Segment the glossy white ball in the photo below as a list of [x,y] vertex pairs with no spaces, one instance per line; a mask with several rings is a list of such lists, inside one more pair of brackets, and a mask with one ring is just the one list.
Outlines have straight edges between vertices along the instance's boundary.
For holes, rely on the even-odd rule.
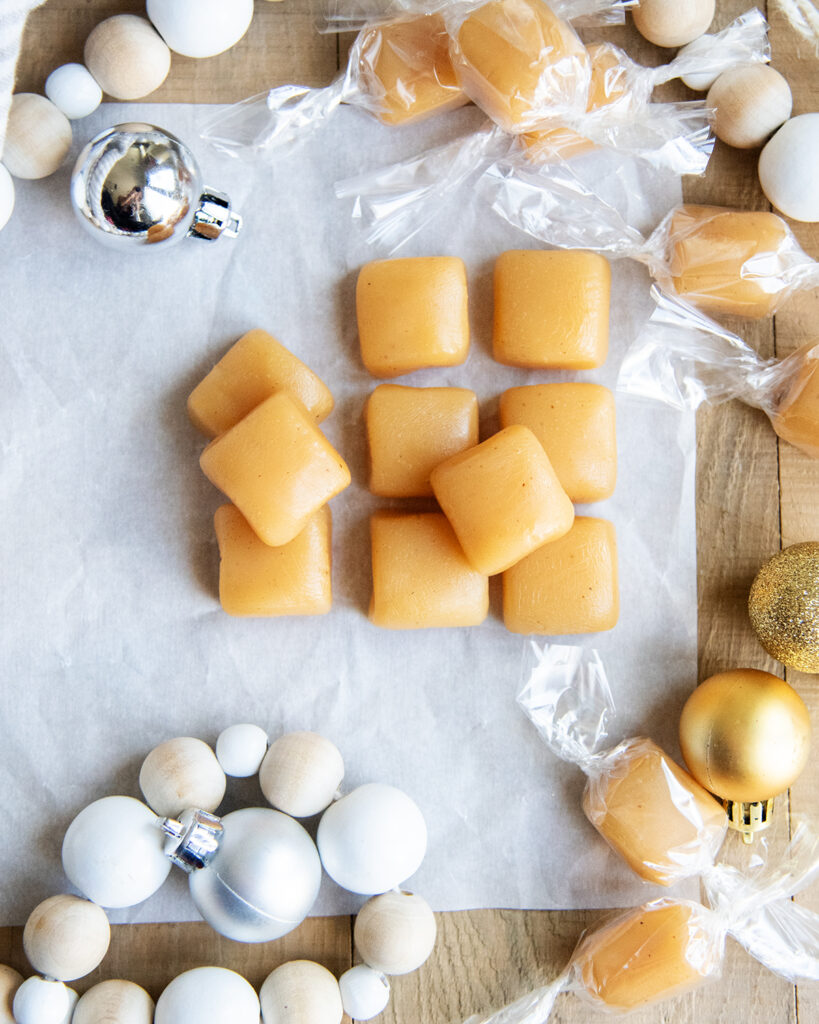
[[205,58],[221,53],[236,44],[245,35],[253,16],[253,0],[147,0],[147,12],[148,16],[171,50],[185,56],[196,58]]
[[424,819],[418,807],[409,796],[397,788],[379,783],[371,783],[359,787],[329,807],[321,819],[317,835],[317,846],[326,871],[342,887],[356,893],[371,895],[385,892],[398,886],[418,869],[426,853],[427,833]]
[[345,972],[339,980],[339,984],[344,1012],[348,1014],[354,1021],[367,1021],[375,1017],[385,1009],[390,1000],[390,987],[388,979],[381,973],[363,964],[354,967]]
[[102,89],[85,66],[78,63],[67,63],[54,70],[47,78],[45,84],[45,95],[71,120],[84,118],[94,112],[102,101]]
[[320,813],[331,803],[343,779],[344,763],[338,748],[327,738],[312,732],[302,731],[285,734],[272,743],[260,767],[260,785],[266,799],[279,810],[298,818],[308,817]]
[[15,1024],[12,1009],[12,1005],[15,993],[23,982],[23,976],[13,968],[0,964],[0,1024]]
[[200,739],[192,737],[175,737],[158,745],[149,752],[142,764],[139,775],[139,785],[147,804],[160,816],[177,817],[185,810],[193,808],[214,812],[222,801],[226,787],[226,777],[212,749]]
[[766,144],[760,155],[758,169],[760,184],[765,195],[777,210],[795,220],[805,222],[819,222],[819,113],[808,113],[792,118],[783,125]]
[[171,864],[164,854],[164,837],[158,825],[156,815],[144,804],[130,797],[112,796],[95,801],[78,814],[67,830],[62,847],[62,862],[67,877],[80,892],[101,906],[115,908],[132,906],[143,901],[153,894],[167,878]]
[[154,1024],[259,1024],[260,1014],[259,1000],[254,989],[240,974],[221,967],[201,967],[187,971],[173,979],[160,995],[155,1008]]
[[257,774],[267,751],[268,739],[266,732],[255,724],[235,724],[222,731],[217,739],[215,750],[218,761],[227,776],[241,778],[250,777]]
[[13,1002],[13,1013],[16,1024],[69,1024],[77,1001],[77,994],[61,982],[48,980],[35,975],[25,980],[17,990]]
[[324,967],[312,961],[298,960],[285,963],[269,974],[259,991],[263,1024],[341,1024],[343,1010],[339,985],[333,974]]
[[114,979],[101,982],[87,990],[80,998],[76,1006],[71,1024],[152,1024],[154,1017],[154,1003],[149,994],[140,986],[127,980]]
[[13,180],[10,174],[4,165],[0,163],[0,231],[4,227],[10,218],[13,211],[15,199],[15,192]]

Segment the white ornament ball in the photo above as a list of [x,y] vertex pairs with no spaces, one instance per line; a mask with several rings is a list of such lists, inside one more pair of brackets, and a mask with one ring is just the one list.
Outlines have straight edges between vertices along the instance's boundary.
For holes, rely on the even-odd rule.
[[373,897],[361,909],[355,921],[354,932],[355,945],[361,957],[368,966],[387,975],[403,975],[418,969],[429,957],[434,947],[437,929],[434,915],[429,905],[422,897],[412,893],[395,890]]
[[141,986],[126,980],[114,979],[99,983],[86,991],[80,998],[76,1006],[71,1024],[152,1024],[154,1017],[154,1002],[148,993]]
[[8,171],[3,164],[0,164],[0,231],[4,227],[10,218],[14,207],[15,195],[13,180]]
[[61,982],[48,980],[35,975],[25,980],[18,989],[13,1000],[13,1013],[16,1024],[70,1024],[73,1011],[77,1001],[77,994]]
[[737,66],[722,73],[710,88],[706,99],[707,107],[714,109],[714,132],[723,142],[736,148],[747,149],[759,146],[789,117],[792,109],[792,95],[788,83],[778,71],[766,64],[755,63]]
[[110,926],[104,910],[96,904],[76,896],[61,894],[49,898],[39,904],[28,917],[23,934],[24,951],[32,967],[41,974],[62,981],[69,981],[86,976],[101,963],[107,952],[110,941]]
[[164,838],[153,812],[140,801],[124,796],[111,796],[95,801],[79,813],[67,830],[62,847],[62,861],[66,875],[77,889],[100,906],[114,908],[133,906],[151,896],[167,878],[172,863],[164,855]]
[[344,763],[338,748],[329,740],[318,734],[310,732],[294,732],[282,736],[272,743],[260,767],[260,785],[266,799],[276,808],[297,818],[307,817],[320,813],[331,803],[343,779]]
[[691,42],[707,31],[713,19],[715,11],[715,0],[643,0],[632,11],[635,26],[642,36],[657,46],[666,47],[679,47]]
[[340,1024],[344,1012],[338,982],[332,973],[324,967],[312,961],[296,960],[284,964],[274,970],[266,979],[260,991],[260,1000],[263,1024]]
[[760,156],[758,168],[761,187],[767,198],[780,212],[797,221],[810,222],[819,222],[819,113],[810,113],[797,116],[786,122],[764,147]]
[[267,751],[268,739],[266,732],[255,724],[236,724],[225,729],[218,736],[215,749],[217,758],[225,774],[230,777],[245,778],[257,774]]
[[426,853],[427,833],[424,818],[414,801],[400,790],[385,784],[371,783],[359,787],[327,809],[320,822],[317,835],[317,846],[326,871],[343,888],[362,894],[379,894],[396,887],[418,869]]
[[84,118],[94,112],[102,101],[102,89],[85,66],[78,63],[69,63],[56,68],[47,78],[45,84],[45,92],[48,98],[71,120]]
[[213,812],[223,800],[226,787],[226,776],[212,749],[201,740],[191,737],[177,737],[161,743],[148,753],[140,769],[139,786],[148,805],[159,815],[166,817],[176,817],[185,810],[192,808]]
[[13,96],[9,113],[2,159],[9,173],[17,178],[34,180],[49,176],[59,168],[71,147],[72,139],[71,125],[63,113],[50,101],[44,97],[33,93],[18,93]]
[[[719,68],[712,64],[711,70],[707,71],[691,72],[680,77],[682,82],[690,89],[697,91],[707,91],[719,76],[726,68]],[[693,56],[713,48],[713,37],[709,35],[702,35],[681,48],[678,52],[677,57],[684,57]]]
[[344,1012],[348,1014],[354,1021],[367,1021],[379,1015],[387,1007],[390,997],[390,986],[386,976],[364,964],[353,967],[345,972],[339,980],[339,984]]
[[23,977],[17,970],[5,965],[0,965],[0,1024],[15,1024],[12,1009],[12,1005],[15,993],[23,982]]
[[163,990],[156,1004],[154,1024],[259,1024],[260,1014],[259,1000],[254,989],[240,974],[221,967],[201,967],[181,973]]
[[170,70],[171,58],[170,50],[160,36],[146,19],[131,14],[120,14],[102,21],[92,31],[85,42],[84,55],[85,65],[104,92],[118,100],[134,100],[149,95],[161,85]]
[[205,58],[221,53],[236,44],[245,35],[253,16],[253,0],[147,0],[147,15],[173,52],[193,58]]

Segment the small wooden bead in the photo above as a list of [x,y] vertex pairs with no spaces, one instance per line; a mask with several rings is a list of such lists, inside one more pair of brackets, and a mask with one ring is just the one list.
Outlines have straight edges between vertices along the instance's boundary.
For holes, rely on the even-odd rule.
[[15,993],[23,981],[22,975],[14,969],[5,965],[0,965],[0,1024],[15,1024],[12,1010],[12,1006]]
[[75,1009],[71,1024],[152,1024],[154,1013],[154,1003],[150,996],[141,986],[129,981],[116,979],[102,982],[87,990],[80,998]]
[[340,1024],[344,1012],[338,983],[332,973],[319,964],[305,960],[296,960],[284,964],[277,968],[267,977],[260,991],[260,999],[263,1024]]
[[92,113],[100,105],[102,98],[102,90],[91,74],[83,65],[76,63],[68,63],[57,68],[46,78],[45,89],[47,97],[71,120],[84,118]]
[[340,752],[330,740],[312,732],[294,732],[281,737],[272,743],[260,767],[260,785],[265,797],[272,806],[294,817],[301,818],[320,813],[331,803],[343,779],[345,767]]
[[723,72],[716,80],[707,94],[706,105],[714,110],[714,133],[725,143],[735,148],[746,149],[761,146],[770,135],[789,118],[792,108],[792,95],[789,85],[782,75],[769,65],[756,63],[738,66]]
[[339,978],[339,983],[344,1011],[355,1021],[368,1021],[382,1012],[387,1006],[390,996],[389,982],[383,974],[374,970],[368,966],[362,964],[349,969]]
[[15,191],[12,177],[4,165],[0,164],[0,231],[4,227],[10,218],[13,210],[15,198]]
[[87,975],[101,963],[108,949],[110,938],[110,926],[104,910],[94,903],[73,895],[61,894],[47,899],[39,904],[28,917],[23,934],[23,944],[26,955],[33,968],[40,973],[60,981],[70,981]]
[[426,901],[418,895],[401,891],[391,891],[370,899],[362,908],[355,921],[354,940],[359,953],[366,964],[376,970],[388,975],[399,975],[409,973],[417,969],[427,960],[433,949],[436,937],[436,924],[434,914]]
[[715,13],[715,0],[641,0],[639,6],[633,9],[633,18],[635,26],[642,36],[659,47],[678,47],[689,43],[706,32],[710,25]]
[[212,749],[201,740],[190,737],[178,737],[159,744],[146,757],[139,774],[139,785],[147,803],[159,816],[174,817],[190,807],[213,812],[222,801],[226,786],[225,775]]
[[12,97],[2,158],[9,173],[16,177],[24,179],[40,179],[53,173],[60,167],[70,148],[72,140],[72,131],[69,121],[61,111],[45,97],[31,93],[19,93]]
[[260,1016],[260,1003],[255,991],[245,979],[235,972],[225,968],[206,966],[187,971],[174,978],[165,988],[157,1001],[155,1013],[155,1024],[258,1024]]
[[254,5],[252,0],[151,0],[147,0],[147,15],[173,52],[194,58],[205,58],[221,53],[236,44],[245,34],[252,20]]
[[17,990],[13,1002],[13,1013],[16,1024],[70,1024],[74,1008],[77,1001],[77,994],[61,982],[48,980],[35,975],[25,980]]
[[170,50],[160,36],[146,19],[133,15],[124,14],[111,17],[98,24],[87,38],[84,51],[85,64],[104,92],[117,99],[132,100],[147,96],[160,86],[169,72],[171,60]]
[[217,758],[225,774],[231,777],[249,777],[257,774],[267,751],[268,739],[264,730],[254,724],[236,724],[225,729],[218,736],[215,750]]

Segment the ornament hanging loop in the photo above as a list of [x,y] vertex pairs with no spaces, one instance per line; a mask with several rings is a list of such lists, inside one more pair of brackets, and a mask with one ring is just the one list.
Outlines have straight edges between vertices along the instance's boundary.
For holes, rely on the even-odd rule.
[[220,818],[208,812],[197,809],[188,809],[178,819],[168,818],[161,820],[161,828],[168,838],[164,848],[165,855],[175,864],[190,874],[207,866],[217,853],[224,833],[224,828]]

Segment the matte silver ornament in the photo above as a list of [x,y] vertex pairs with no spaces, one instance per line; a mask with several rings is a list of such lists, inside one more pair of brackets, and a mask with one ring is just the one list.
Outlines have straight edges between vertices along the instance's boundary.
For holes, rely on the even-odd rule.
[[71,179],[71,200],[80,221],[97,239],[122,249],[133,249],[147,245],[164,248],[184,237],[190,236],[212,241],[222,236],[237,237],[243,219],[232,210],[229,198],[221,192],[202,187],[199,165],[186,145],[170,133],[149,124],[135,122],[117,125],[100,133],[85,146],[78,158]]

